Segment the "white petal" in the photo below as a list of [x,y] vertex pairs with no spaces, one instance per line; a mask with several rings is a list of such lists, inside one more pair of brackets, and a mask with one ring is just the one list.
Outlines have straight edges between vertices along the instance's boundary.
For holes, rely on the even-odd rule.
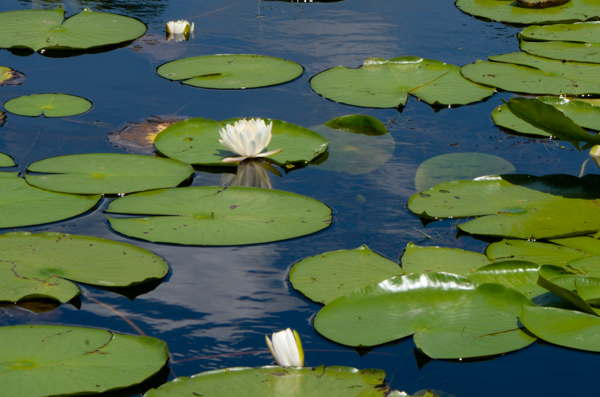
[[273,333],[272,337],[273,341],[274,350],[277,352],[277,356],[279,360],[278,364],[282,366],[291,366],[289,358],[289,350],[288,345],[286,339],[285,331],[280,331],[282,332]]
[[265,339],[268,347],[277,364],[280,365],[281,365],[276,352],[271,341],[268,337],[269,336],[265,335]]
[[266,157],[274,155],[279,153],[283,151],[283,149],[274,149],[276,150],[267,151],[269,152],[260,153],[254,156],[255,157]]
[[302,366],[294,334],[290,328],[287,328],[285,331],[286,341],[288,345],[290,364],[295,367],[299,367]]
[[227,157],[222,160],[223,163],[227,163],[240,162],[248,158],[246,157]]

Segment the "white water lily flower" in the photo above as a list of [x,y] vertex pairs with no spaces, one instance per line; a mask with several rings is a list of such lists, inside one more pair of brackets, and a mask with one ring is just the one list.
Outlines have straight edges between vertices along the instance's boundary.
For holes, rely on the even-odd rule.
[[241,156],[239,157],[231,157],[221,160],[226,163],[242,161],[247,158],[265,157],[273,155],[282,151],[284,149],[279,149],[261,153],[271,141],[272,135],[271,131],[273,123],[272,122],[267,126],[263,119],[258,118],[249,120],[244,119],[237,121],[234,125],[228,124],[220,131],[221,139],[218,141],[229,150]]
[[190,24],[187,20],[179,20],[177,21],[171,21],[167,22],[166,27],[167,33],[172,34],[188,34],[194,31],[194,23]]
[[265,338],[269,349],[278,365],[286,367],[304,367],[304,355],[302,345],[298,333],[294,330],[287,328],[286,330],[278,332],[272,333],[272,342],[266,335]]
[[599,167],[600,167],[600,145],[594,145],[590,150],[589,154]]

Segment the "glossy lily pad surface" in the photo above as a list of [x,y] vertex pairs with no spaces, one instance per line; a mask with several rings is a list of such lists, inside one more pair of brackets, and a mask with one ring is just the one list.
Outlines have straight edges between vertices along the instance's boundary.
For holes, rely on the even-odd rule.
[[546,264],[564,267],[571,262],[578,259],[593,256],[600,256],[600,241],[590,237],[574,237],[570,238],[551,240],[552,243],[506,239],[489,245],[486,251],[486,255],[493,261],[511,260],[526,261],[534,262],[540,264]]
[[189,245],[235,245],[254,244],[287,239],[313,233],[328,227],[332,221],[331,209],[321,202],[307,197],[284,191],[235,186],[226,188],[218,187],[192,187],[160,190],[138,193],[117,199],[110,203],[107,212],[113,213],[146,215],[146,217],[124,218],[109,218],[109,222],[114,230],[125,235],[149,241]]
[[159,67],[156,72],[162,77],[196,87],[218,89],[241,89],[262,87],[285,83],[299,77],[304,71],[303,67],[297,63],[279,58],[250,54],[230,55],[224,54],[222,55],[210,55],[187,58],[169,62]]
[[459,274],[470,272],[492,263],[485,255],[471,251],[441,247],[422,247],[410,242],[409,242],[402,257],[402,267],[407,274],[414,273],[428,273],[441,272]]
[[3,395],[10,397],[24,396],[35,397],[95,394],[120,389],[140,383],[156,374],[167,362],[169,358],[166,342],[151,337],[122,335],[105,330],[68,326],[30,325],[0,327],[0,379]]
[[126,287],[166,277],[169,269],[165,261],[161,258],[144,249],[128,244],[90,236],[73,235],[49,232],[37,234],[26,232],[17,232],[0,235],[0,249],[2,253],[2,262],[0,262],[0,300],[15,302],[24,299],[34,299],[47,298],[67,302],[80,294],[79,288],[72,281],[104,287]]
[[[221,122],[203,118],[192,118],[172,125],[161,132],[155,139],[154,143],[157,149],[166,156],[192,164],[212,166],[235,165],[235,163],[222,163],[223,159],[234,155],[219,142],[220,136],[219,131],[228,124],[233,124],[241,118],[225,120]],[[326,151],[328,146],[328,141],[317,133],[297,125],[278,120],[265,119],[266,125],[273,123],[272,132],[272,139],[266,150],[283,149],[281,153],[268,157],[273,161],[280,164],[287,164],[312,160]]]
[[92,103],[83,98],[66,94],[32,94],[32,95],[15,98],[5,102],[4,106],[6,110],[12,113],[23,116],[31,116],[35,117],[43,115],[47,117],[63,117],[76,115],[84,113],[91,109]]
[[93,12],[87,9],[65,20],[62,6],[52,10],[25,10],[9,11],[0,13],[0,48],[16,48],[25,47],[37,51],[43,49],[75,49],[79,50],[115,44],[133,40],[143,35],[146,31],[146,26],[138,20],[124,16],[109,13]]

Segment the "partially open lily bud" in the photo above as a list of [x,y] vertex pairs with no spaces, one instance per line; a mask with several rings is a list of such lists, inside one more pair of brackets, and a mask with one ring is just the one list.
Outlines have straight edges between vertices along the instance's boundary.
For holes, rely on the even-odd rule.
[[589,153],[592,158],[600,168],[600,145],[596,145],[591,148]]
[[187,20],[179,20],[177,21],[171,21],[167,22],[166,27],[167,33],[174,34],[188,34],[194,31],[194,23],[190,24]]
[[270,351],[278,365],[286,367],[304,367],[304,355],[302,345],[298,333],[294,330],[287,328],[286,330],[278,332],[272,333],[272,342],[266,335],[265,338]]

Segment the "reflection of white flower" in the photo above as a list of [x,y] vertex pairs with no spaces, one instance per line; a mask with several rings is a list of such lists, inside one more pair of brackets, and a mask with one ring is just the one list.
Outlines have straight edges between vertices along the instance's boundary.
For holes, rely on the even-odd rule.
[[273,333],[272,338],[272,342],[266,335],[265,338],[269,349],[278,365],[286,367],[304,367],[304,355],[301,341],[297,332],[287,328],[286,330]]
[[223,174],[220,180],[220,186],[242,186],[269,189],[273,189],[267,169],[272,172],[281,177],[281,174],[269,163],[262,159],[248,159],[238,164],[236,174]]
[[223,159],[224,163],[233,162],[238,162],[247,158],[264,157],[270,156],[280,152],[284,149],[279,149],[261,153],[271,141],[272,135],[271,131],[273,123],[271,122],[268,127],[263,119],[258,118],[249,120],[243,119],[238,121],[233,125],[227,123],[226,127],[220,130],[221,139],[218,141],[229,150],[241,156],[239,157],[231,157]]
[[187,20],[179,20],[177,21],[170,21],[166,23],[166,29],[167,33],[172,34],[188,34],[194,31],[194,23],[190,24]]
[[600,145],[596,145],[591,148],[589,153],[592,158],[600,168]]

